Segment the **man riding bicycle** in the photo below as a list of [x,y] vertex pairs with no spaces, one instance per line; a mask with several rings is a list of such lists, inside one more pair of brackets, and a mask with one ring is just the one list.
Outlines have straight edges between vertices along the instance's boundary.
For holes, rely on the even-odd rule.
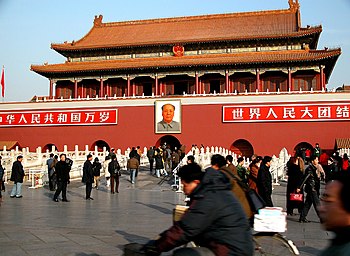
[[175,222],[173,226],[161,234],[159,240],[153,240],[146,244],[143,248],[147,255],[159,255],[163,252],[169,251],[177,247],[192,241],[200,247],[178,249],[172,254],[178,256],[185,255],[206,255],[211,256],[218,255],[222,256],[237,255],[253,255],[253,244],[251,230],[245,214],[240,203],[235,197],[231,191],[231,184],[228,178],[222,173],[210,167],[204,173],[198,164],[189,164],[180,168],[178,173],[182,183],[184,192],[190,199],[189,208],[179,221]]

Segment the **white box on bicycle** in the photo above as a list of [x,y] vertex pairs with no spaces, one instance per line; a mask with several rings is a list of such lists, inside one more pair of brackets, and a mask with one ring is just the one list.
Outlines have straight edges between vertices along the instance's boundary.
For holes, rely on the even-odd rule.
[[282,213],[283,209],[282,207],[265,207],[263,208],[258,210],[258,214],[260,215],[267,216],[278,216]]
[[[287,229],[286,213],[285,212],[281,212],[278,214],[274,213],[273,215],[257,214],[254,215],[254,230],[258,232],[285,232]],[[271,211],[267,213],[271,214]]]

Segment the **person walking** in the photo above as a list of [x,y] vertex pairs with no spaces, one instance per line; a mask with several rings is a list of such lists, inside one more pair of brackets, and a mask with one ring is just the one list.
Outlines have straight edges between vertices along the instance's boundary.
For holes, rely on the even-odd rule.
[[120,170],[120,166],[119,164],[116,156],[112,156],[112,160],[109,164],[108,166],[108,170],[110,174],[111,182],[111,193],[113,194],[116,193],[114,192],[119,193],[119,184]]
[[95,157],[92,167],[93,171],[95,187],[98,191],[99,187],[97,186],[99,186],[101,171],[102,166],[100,162],[99,163],[99,158],[97,157]]
[[258,193],[257,184],[257,179],[259,170],[262,160],[263,159],[259,156],[256,156],[252,161],[252,162],[249,166],[249,171],[248,182],[249,188],[253,190]]
[[[2,157],[0,156],[0,186],[1,184],[2,184],[5,171],[5,170],[2,165]],[[2,200],[2,192],[1,192],[2,190],[1,185],[0,188],[0,203]]]
[[299,157],[291,157],[291,158],[287,164],[287,171],[288,179],[287,183],[286,202],[287,214],[291,216],[295,214],[293,212],[294,208],[298,208],[299,212],[300,213],[303,207],[303,202],[297,201],[291,201],[290,199],[290,195],[291,193],[295,193],[297,189],[302,181],[304,169],[303,166],[303,160]]
[[172,161],[171,159],[172,165],[172,170],[173,170],[178,166],[180,161],[180,157],[179,150],[178,151],[175,147],[175,149],[172,153]]
[[272,158],[269,156],[265,156],[263,159],[262,163],[258,172],[257,186],[259,195],[260,195],[265,202],[267,207],[273,207],[272,197],[272,177],[270,171],[270,167]]
[[23,181],[25,174],[22,163],[23,159],[23,155],[22,157],[21,155],[17,157],[17,161],[14,162],[12,167],[12,171],[10,180],[14,182],[14,185],[11,192],[10,197],[12,198],[16,197],[17,198],[22,198],[22,187]]
[[5,168],[2,165],[2,156],[0,156],[0,169],[2,169],[3,175],[1,179],[0,180],[0,193],[3,192],[5,192],[6,188],[5,187],[5,183],[4,179],[6,174],[5,172]]
[[83,173],[82,182],[85,183],[86,187],[86,200],[93,200],[92,196],[91,198],[92,185],[94,181],[93,166],[91,162],[93,157],[91,156],[93,155],[89,154],[87,155],[87,159],[85,162],[83,166]]
[[314,154],[310,159],[310,165],[306,168],[303,181],[297,190],[298,194],[300,192],[304,185],[305,184],[306,199],[300,216],[299,222],[307,223],[309,222],[306,218],[311,207],[313,205],[318,216],[319,218],[320,216],[319,211],[320,199],[319,201],[320,189],[320,178],[317,173],[318,157]]
[[70,178],[69,171],[70,173],[70,168],[66,161],[66,154],[61,154],[60,157],[60,161],[56,162],[55,169],[57,181],[57,189],[54,195],[53,200],[53,201],[58,202],[59,202],[58,197],[62,191],[62,201],[65,202],[69,202],[69,200],[67,200],[66,191],[67,193],[67,186],[70,182]]
[[149,161],[150,167],[150,172],[151,176],[153,174],[154,158],[154,148],[151,146],[147,152],[147,156]]
[[50,191],[54,191],[54,189],[55,191],[53,182],[54,170],[54,154],[52,153],[50,153],[49,158],[46,162],[48,169],[49,186]]
[[345,152],[342,159],[342,171],[347,171],[349,168],[349,158],[347,154]]
[[244,166],[244,162],[245,162],[243,157],[239,157],[237,160],[238,163],[237,166],[236,165],[238,175],[243,182],[247,184],[248,184],[248,174],[247,170]]
[[105,157],[105,161],[103,163],[103,171],[105,176],[106,182],[106,187],[109,187],[110,185],[110,174],[108,170],[108,166],[111,161],[111,157],[109,155]]
[[136,172],[139,167],[139,162],[135,156],[134,156],[128,160],[127,165],[128,170],[129,168],[130,174],[130,181],[133,185],[135,182],[135,176]]
[[156,149],[155,152],[155,164],[156,174],[157,178],[160,178],[161,171],[164,169],[163,157],[162,156],[159,149]]

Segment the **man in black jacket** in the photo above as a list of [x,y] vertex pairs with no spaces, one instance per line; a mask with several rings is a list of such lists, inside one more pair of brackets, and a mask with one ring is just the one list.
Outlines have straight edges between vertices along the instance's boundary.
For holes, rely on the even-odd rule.
[[112,155],[112,160],[108,165],[108,172],[110,173],[111,181],[111,193],[114,194],[115,194],[115,192],[119,193],[119,182],[120,166],[117,159],[116,155]]
[[92,185],[94,182],[94,180],[93,167],[91,162],[93,157],[91,156],[93,155],[89,154],[87,155],[87,159],[85,162],[83,166],[83,173],[82,182],[86,184],[86,200],[93,200],[92,196],[91,198]]
[[158,255],[162,252],[168,251],[192,241],[201,247],[187,248],[182,248],[175,251],[173,255],[191,255],[226,256],[237,255],[244,256],[253,255],[253,251],[252,236],[248,222],[244,212],[240,204],[231,191],[231,184],[228,178],[222,173],[212,168],[208,168],[204,174],[198,164],[190,164],[181,167],[178,174],[181,179],[183,186],[184,193],[191,198],[189,208],[179,221],[175,222],[173,226],[161,234],[159,239],[155,241],[150,241],[144,248],[146,255]]
[[[306,199],[305,200],[304,206],[301,213],[299,221],[305,223],[309,222],[306,218],[309,211],[312,205],[313,205],[315,209],[318,216],[320,217],[318,207],[319,209],[320,203],[319,197],[320,191],[320,179],[317,174],[317,166],[319,162],[318,158],[316,155],[312,155],[310,159],[310,165],[306,168],[303,180],[303,185],[302,183],[300,187],[301,187],[305,184]],[[298,192],[301,190],[299,189],[296,191]]]
[[262,197],[265,202],[266,206],[271,207],[273,207],[272,196],[272,176],[270,172],[270,167],[272,158],[269,156],[265,156],[263,159],[262,163],[258,172],[257,181],[257,186],[259,195]]
[[10,195],[11,198],[17,197],[15,198],[22,198],[22,189],[23,179],[25,175],[25,173],[22,165],[23,155],[22,157],[21,155],[17,157],[17,161],[14,162],[12,167],[12,171],[10,180],[14,182],[14,185]]
[[61,153],[60,157],[60,161],[57,162],[55,166],[56,175],[57,179],[57,189],[54,195],[53,201],[58,202],[58,197],[62,191],[62,201],[65,202],[69,202],[67,199],[66,195],[67,189],[67,184],[69,184],[70,180],[70,176],[69,174],[70,168],[67,162],[66,161],[66,155]]

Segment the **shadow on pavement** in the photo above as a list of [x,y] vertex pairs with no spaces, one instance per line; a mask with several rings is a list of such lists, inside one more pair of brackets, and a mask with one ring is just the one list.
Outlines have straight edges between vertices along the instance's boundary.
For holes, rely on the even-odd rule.
[[120,230],[116,230],[115,232],[120,235],[122,235],[124,239],[131,243],[143,243],[143,244],[150,240],[149,239],[149,238],[133,234]]
[[156,210],[157,210],[162,213],[167,214],[172,214],[172,211],[166,208],[158,206],[159,205],[147,204],[141,202],[137,202],[135,203],[140,204]]

